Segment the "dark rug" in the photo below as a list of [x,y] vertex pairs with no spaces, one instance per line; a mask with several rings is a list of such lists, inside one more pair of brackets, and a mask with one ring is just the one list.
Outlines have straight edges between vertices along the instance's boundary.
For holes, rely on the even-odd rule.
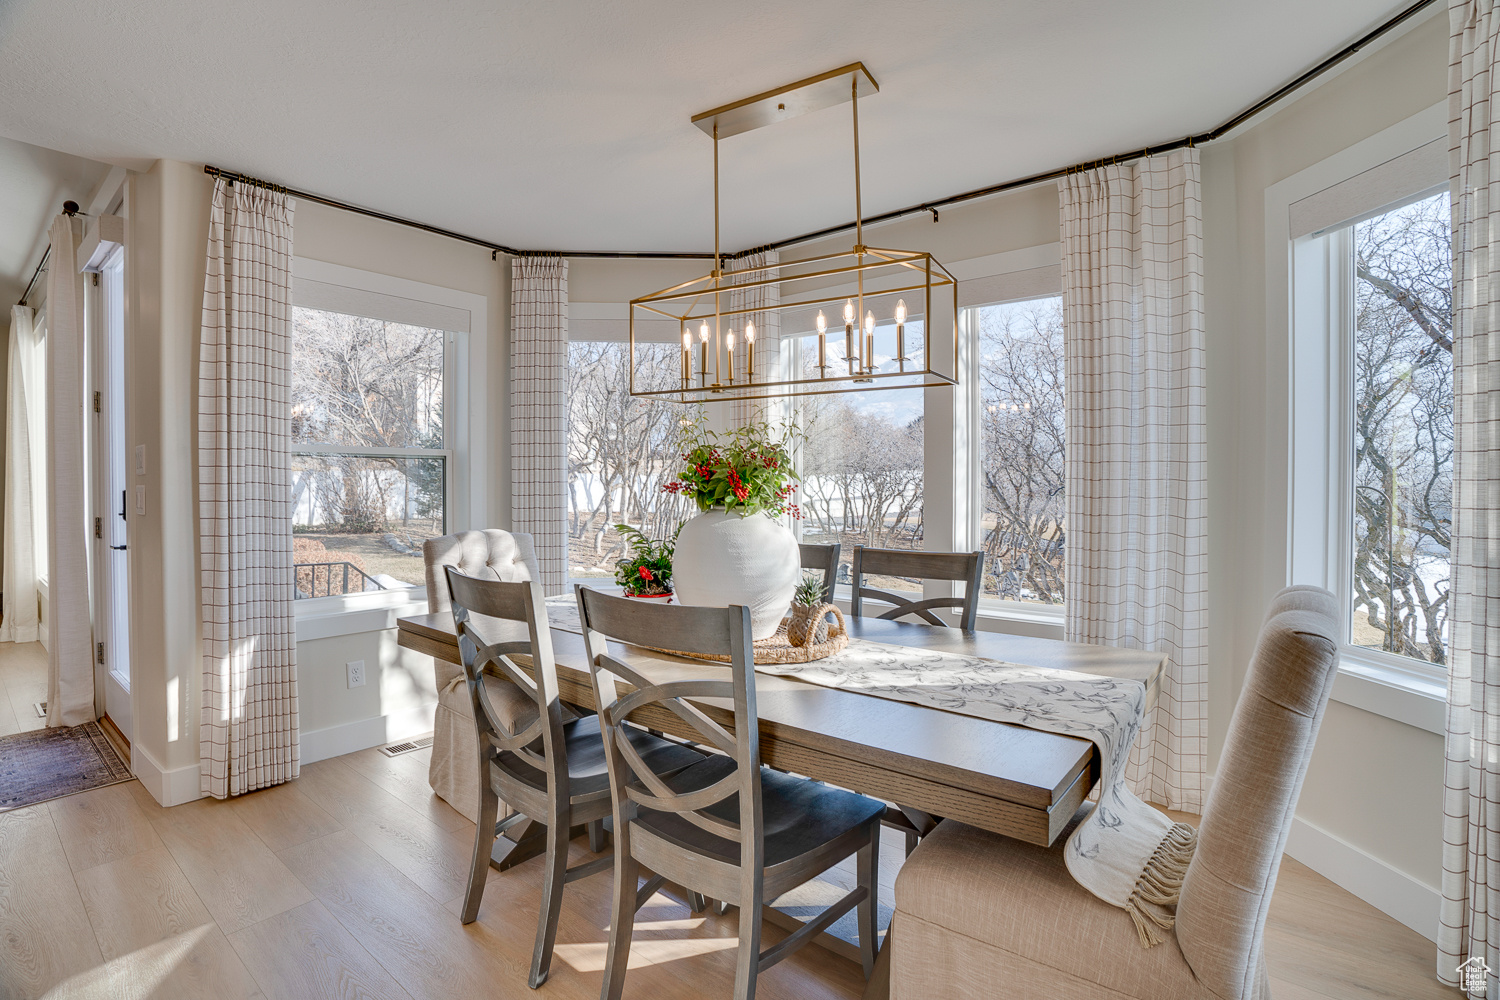
[[79,726],[36,730],[0,737],[0,813],[87,790],[130,780],[133,776],[97,723],[90,722]]

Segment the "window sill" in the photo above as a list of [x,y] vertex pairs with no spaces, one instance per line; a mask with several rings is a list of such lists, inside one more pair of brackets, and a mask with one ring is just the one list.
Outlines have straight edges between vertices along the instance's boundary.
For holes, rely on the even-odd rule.
[[409,589],[300,600],[295,605],[296,641],[300,642],[395,628],[397,618],[427,613],[428,605],[424,586]]
[[1340,666],[1331,697],[1336,701],[1441,736],[1446,730],[1446,682],[1439,677],[1366,659],[1346,647],[1341,654]]

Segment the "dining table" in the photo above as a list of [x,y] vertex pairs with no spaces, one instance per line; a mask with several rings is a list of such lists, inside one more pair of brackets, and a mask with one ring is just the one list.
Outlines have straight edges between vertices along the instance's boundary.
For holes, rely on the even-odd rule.
[[[756,686],[761,760],[768,766],[850,789],[893,804],[887,818],[914,840],[945,817],[1036,845],[1052,845],[1070,822],[1102,773],[1098,751],[1092,741],[814,683],[772,673],[756,672]],[[996,632],[941,627],[868,617],[845,616],[849,637],[918,650],[954,653],[1008,663],[1141,681],[1146,686],[1148,711],[1167,663],[1162,653]],[[551,634],[561,699],[590,711],[597,708],[582,636],[553,624]],[[460,662],[453,616],[442,612],[398,619],[398,645],[454,663]],[[655,683],[702,675],[705,663],[610,641],[610,653]],[[697,735],[683,720],[661,707],[641,723],[685,739]],[[482,637],[492,642],[525,638],[525,625],[488,619],[479,626]],[[734,728],[730,704],[704,698],[694,704],[726,729]]]

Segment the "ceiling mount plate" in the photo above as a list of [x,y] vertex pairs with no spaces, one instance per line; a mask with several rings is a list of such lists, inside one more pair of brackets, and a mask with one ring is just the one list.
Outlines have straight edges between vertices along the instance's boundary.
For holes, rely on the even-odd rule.
[[856,62],[822,74],[695,115],[690,121],[711,137],[717,124],[717,136],[721,139],[852,100],[851,75],[858,86],[858,95],[862,98],[879,91],[879,85],[861,62]]

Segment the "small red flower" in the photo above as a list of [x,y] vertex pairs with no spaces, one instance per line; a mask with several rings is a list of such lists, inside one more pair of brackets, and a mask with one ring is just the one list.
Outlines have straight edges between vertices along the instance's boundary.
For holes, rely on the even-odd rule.
[[641,579],[648,582],[653,581],[654,577],[649,568],[643,565],[638,570],[638,574]]

